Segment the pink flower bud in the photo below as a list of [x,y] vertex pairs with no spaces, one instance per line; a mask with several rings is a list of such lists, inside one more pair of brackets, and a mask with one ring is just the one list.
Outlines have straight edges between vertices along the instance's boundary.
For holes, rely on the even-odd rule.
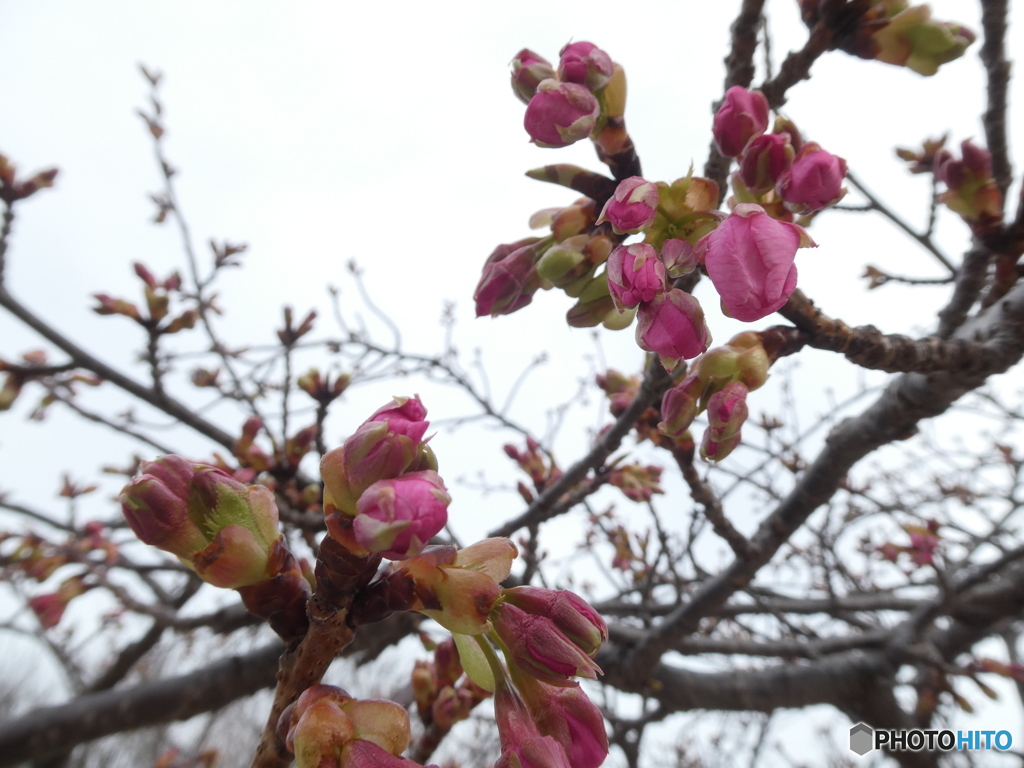
[[597,92],[607,85],[614,70],[613,62],[607,53],[590,42],[581,41],[567,44],[560,52],[560,62],[557,76],[561,81],[583,85],[592,92]]
[[[345,768],[422,768],[420,764],[410,759],[392,754],[373,743],[362,739],[357,739],[347,743],[341,751],[341,763],[331,763],[330,768],[339,765]],[[435,765],[428,768],[436,768]]]
[[586,653],[563,633],[549,617],[533,615],[513,605],[501,602],[492,610],[492,619],[495,630],[509,649],[513,662],[522,670],[539,679],[554,685],[568,685],[573,675],[595,679],[601,670]]
[[522,586],[502,591],[505,602],[533,615],[547,618],[571,641],[592,658],[608,636],[608,629],[606,623],[597,611],[579,596],[569,590],[555,590],[529,586]]
[[715,116],[713,123],[713,133],[716,144],[721,154],[727,157],[736,157],[740,155],[749,141],[754,137],[764,133],[768,126],[769,108],[767,100],[761,92],[748,90],[740,86],[732,86],[726,93],[724,101]]
[[494,697],[494,712],[503,751],[494,768],[571,768],[565,751],[555,738],[541,735],[534,717],[517,690],[505,679],[498,682]]
[[73,599],[83,594],[93,587],[84,584],[80,576],[74,576],[62,581],[56,592],[37,596],[29,599],[29,607],[36,615],[43,629],[51,629],[59,623],[67,607]]
[[384,422],[388,424],[389,430],[407,437],[414,443],[420,442],[429,425],[425,418],[427,412],[418,395],[411,398],[407,397],[398,397],[376,411],[366,422]]
[[948,150],[942,149],[935,156],[935,178],[949,188],[938,199],[969,222],[984,226],[996,223],[1002,219],[1002,197],[992,177],[991,155],[986,149],[976,146],[969,139],[961,143],[962,159],[957,161]]
[[742,182],[752,193],[759,194],[773,188],[780,177],[792,164],[796,153],[791,142],[790,133],[774,133],[758,136],[751,140],[742,155],[739,165],[739,175]]
[[426,470],[375,482],[360,497],[357,506],[358,513],[352,525],[356,540],[370,552],[379,552],[385,558],[399,560],[419,554],[430,538],[443,528],[447,520],[447,507],[451,500],[439,475],[435,471]]
[[653,222],[657,213],[659,194],[657,185],[636,175],[623,180],[618,185],[612,197],[606,203],[597,222],[609,221],[617,234],[627,233],[636,234]]
[[729,314],[738,320],[749,322],[763,318],[785,304],[797,284],[797,271],[793,263],[798,246],[814,244],[801,227],[774,219],[767,215],[762,207],[754,204],[739,204],[725,221],[699,242],[697,248],[703,259],[709,275]]
[[679,437],[688,430],[698,412],[698,405],[705,386],[695,371],[691,371],[681,382],[667,391],[663,397],[661,408],[662,420],[658,425],[659,432],[673,438]]
[[799,214],[809,214],[837,203],[847,193],[842,186],[847,170],[846,161],[823,150],[815,142],[807,142],[794,160],[792,165],[779,176],[776,183],[776,191],[784,202],[787,209]]
[[748,392],[746,386],[740,382],[731,382],[718,392],[711,396],[707,408],[707,414],[711,428],[716,429],[721,437],[730,437],[740,431],[748,415],[746,400]]
[[654,247],[643,242],[626,246],[619,246],[613,250],[607,263],[608,279],[608,288],[618,307],[622,309],[636,307],[639,303],[652,301],[660,294],[666,292],[666,271]]
[[707,408],[709,426],[706,431],[701,449],[702,457],[709,460],[718,461],[725,458],[740,442],[740,431],[748,415],[748,409],[746,405],[747,389],[743,383],[734,380],[710,397]]
[[598,768],[607,757],[609,748],[603,715],[578,685],[560,687],[547,685],[538,681],[518,676],[516,682],[542,734],[552,737],[563,747],[573,768]]
[[528,49],[522,49],[513,59],[511,63],[512,69],[511,82],[513,90],[518,98],[524,103],[528,104],[535,95],[540,82],[555,77],[555,71],[549,62],[534,52]]
[[706,350],[712,339],[704,321],[703,309],[695,298],[681,290],[673,288],[649,301],[639,305],[638,316],[639,320],[636,335],[638,345],[643,349],[656,353],[666,358],[679,359],[692,359]]
[[[541,286],[542,281],[536,270],[537,263],[551,241],[530,238],[515,244],[499,246],[484,265],[483,272],[474,294],[477,316],[510,314],[530,303],[534,294]],[[512,251],[513,246],[519,246]]]
[[189,515],[188,502],[196,466],[179,456],[165,455],[156,461],[142,463],[142,474],[131,481],[123,490],[120,499],[126,521],[141,541],[184,558],[207,546],[208,540],[196,521]]
[[597,100],[589,90],[582,85],[550,79],[540,83],[536,94],[528,105],[524,119],[524,127],[536,144],[542,147],[555,148],[567,146],[587,137],[595,127],[600,108]]

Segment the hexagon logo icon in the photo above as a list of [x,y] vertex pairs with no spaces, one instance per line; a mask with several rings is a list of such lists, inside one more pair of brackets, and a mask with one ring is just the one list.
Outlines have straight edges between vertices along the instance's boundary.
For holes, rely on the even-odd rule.
[[859,723],[850,728],[850,749],[861,757],[873,749],[873,729],[869,726],[863,723]]

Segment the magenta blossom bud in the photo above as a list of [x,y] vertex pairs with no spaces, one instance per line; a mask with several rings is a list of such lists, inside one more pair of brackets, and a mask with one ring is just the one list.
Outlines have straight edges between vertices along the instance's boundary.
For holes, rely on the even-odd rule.
[[567,44],[560,52],[560,62],[557,77],[562,81],[583,85],[592,92],[597,92],[607,85],[614,70],[613,62],[607,53],[592,43],[583,41]]
[[505,252],[510,246],[499,246],[485,265],[474,295],[477,316],[510,314],[529,304],[542,283],[536,269],[537,262],[551,243],[550,239],[531,238],[515,250]]
[[598,768],[607,757],[609,749],[603,714],[578,685],[562,687],[550,686],[522,675],[517,675],[515,681],[530,711],[542,734],[552,737],[562,746],[574,768]]
[[758,320],[779,309],[796,288],[797,272],[793,262],[798,247],[816,245],[800,226],[770,218],[762,207],[754,204],[740,204],[715,230],[700,240],[697,246],[712,281],[727,311],[733,317],[746,323]]
[[847,170],[846,161],[823,150],[815,142],[807,142],[796,156],[791,166],[778,177],[776,184],[776,191],[784,202],[787,209],[799,214],[809,214],[835,204],[844,196],[846,191],[842,186]]
[[599,102],[585,86],[574,83],[565,83],[550,79],[540,83],[536,94],[528,105],[524,119],[524,127],[536,144],[541,147],[554,148],[567,146],[587,137],[595,127],[600,110]]
[[653,246],[643,243],[639,243],[626,246],[618,246],[612,252],[607,263],[608,287],[617,307],[621,310],[637,306],[640,302],[651,301],[666,290],[666,270]]
[[394,398],[391,402],[379,408],[366,422],[387,422],[390,431],[406,436],[413,442],[420,442],[429,425],[425,418],[427,412],[418,395],[411,398],[405,397]]
[[672,288],[651,301],[640,304],[638,315],[639,320],[636,332],[637,343],[643,349],[671,359],[692,359],[706,350],[712,338],[704,320],[704,314],[697,299],[682,290]]
[[773,188],[783,172],[790,168],[796,154],[789,133],[765,134],[752,139],[742,154],[739,165],[739,175],[742,182],[752,193],[759,194]]
[[657,185],[646,181],[641,176],[634,176],[623,180],[618,185],[613,196],[607,201],[597,222],[609,221],[617,234],[636,234],[653,222],[657,212],[659,193]]
[[419,554],[430,538],[440,531],[447,522],[447,508],[451,500],[439,475],[432,470],[404,474],[397,478],[375,482],[360,497],[357,506],[358,513],[352,524],[354,536],[361,545],[372,552],[378,552],[388,559],[399,560]]
[[743,383],[734,380],[710,397],[707,409],[709,425],[705,433],[701,448],[701,456],[706,460],[719,461],[725,458],[741,441],[741,428],[748,415],[748,409],[746,405],[747,389]]
[[564,748],[555,738],[541,735],[534,715],[529,709],[518,691],[505,678],[498,681],[494,697],[494,709],[502,750],[501,755],[494,768],[571,768]]
[[716,144],[721,154],[727,157],[737,157],[743,152],[744,148],[751,139],[765,132],[768,126],[769,108],[767,100],[761,92],[748,90],[740,86],[732,86],[726,93],[724,101],[715,116],[713,123],[713,133]]
[[991,155],[985,148],[977,146],[968,139],[961,143],[962,159],[957,161],[948,150],[942,149],[935,154],[934,171],[936,179],[947,185],[947,190],[938,199],[968,221],[983,228],[998,222],[1002,217],[1002,196],[992,176]]
[[253,585],[265,579],[272,548],[279,538],[278,513],[272,492],[264,486],[244,486],[216,467],[190,463],[178,456],[170,455],[141,465],[143,474],[126,485],[120,496],[122,509],[129,524],[142,541],[174,554],[195,570],[204,581],[223,588],[236,588]]
[[508,648],[513,662],[525,672],[541,680],[554,685],[571,685],[570,677],[577,676],[595,679],[601,670],[580,647],[559,630],[550,617],[533,615],[508,603],[499,602],[492,611],[491,616],[495,631]]
[[513,59],[511,63],[512,69],[511,82],[513,90],[518,98],[524,103],[528,104],[535,95],[540,82],[555,77],[555,71],[550,63],[545,59],[529,49],[522,49]]
[[608,627],[599,613],[582,598],[570,591],[548,589],[529,586],[524,586],[503,590],[502,594],[506,602],[531,614],[548,618],[565,636],[591,657],[595,655],[600,647],[608,639]]

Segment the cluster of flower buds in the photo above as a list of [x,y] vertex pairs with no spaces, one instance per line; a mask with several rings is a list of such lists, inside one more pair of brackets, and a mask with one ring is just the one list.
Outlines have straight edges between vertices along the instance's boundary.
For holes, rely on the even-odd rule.
[[127,522],[141,541],[175,555],[205,581],[217,587],[237,589],[249,611],[267,620],[278,633],[288,638],[302,635],[306,627],[305,604],[311,588],[294,556],[288,551],[278,527],[278,512],[272,491],[261,485],[245,486],[217,467],[191,462],[177,455],[167,455],[151,462],[141,462],[141,474],[124,487],[119,499]]
[[610,474],[608,480],[610,485],[620,488],[626,497],[635,502],[649,501],[653,495],[664,493],[659,484],[663,468],[655,465],[646,466],[635,463],[622,467],[616,467]]
[[435,725],[446,732],[457,722],[467,719],[475,706],[490,696],[491,692],[480,687],[470,678],[464,675],[454,638],[449,638],[435,646],[433,662],[417,661],[412,673],[412,689],[420,718],[426,726]]
[[741,428],[747,416],[746,397],[748,393],[762,386],[767,379],[771,361],[758,332],[748,331],[734,336],[727,345],[710,350],[695,362],[687,376],[664,395],[661,407],[663,421],[659,425],[659,431],[673,439],[689,441],[688,430],[697,415],[706,410],[710,421],[701,446],[701,456],[707,460],[719,461],[727,456],[741,441]]
[[910,524],[902,526],[909,537],[909,545],[899,545],[888,542],[877,548],[883,558],[895,564],[901,554],[908,555],[912,564],[917,567],[933,564],[935,555],[940,545],[940,538],[938,534],[941,525],[936,520],[928,520],[924,525]]
[[436,458],[424,439],[429,423],[425,419],[426,411],[419,398],[395,398],[378,410],[351,435],[342,446],[327,453],[321,461],[321,474],[325,483],[324,509],[329,535],[359,557],[377,552],[387,559],[399,560],[419,554],[430,539],[445,526],[450,498],[438,473]]
[[529,476],[533,486],[533,491],[520,481],[518,489],[520,494],[528,504],[534,500],[534,491],[541,493],[552,483],[564,474],[557,466],[553,458],[546,455],[537,442],[532,437],[526,436],[526,450],[521,450],[510,444],[505,445],[503,449],[506,455],[518,464],[521,469]]
[[613,63],[608,54],[591,43],[582,41],[568,44],[560,51],[560,62],[556,71],[549,62],[529,49],[521,50],[512,60],[512,87],[518,98],[527,104],[523,126],[538,146],[554,148],[563,147],[600,132],[609,117],[621,116],[624,107],[625,81],[621,67]]
[[295,763],[300,768],[414,768],[420,764],[400,756],[409,744],[411,734],[408,712],[398,704],[385,700],[358,700],[339,687],[327,685],[315,685],[304,691],[298,699],[283,712],[278,722],[278,734],[287,749],[295,755]]
[[[608,749],[601,712],[586,698],[573,677],[595,678],[601,671],[592,659],[609,634],[605,622],[591,606],[571,592],[530,587],[503,589],[498,584],[508,577],[517,549],[507,538],[488,539],[461,550],[448,546],[430,547],[417,556],[388,564],[362,592],[352,614],[357,622],[381,618],[392,610],[415,610],[431,618],[451,632],[460,657],[457,663],[446,645],[439,646],[433,664],[419,664],[413,674],[413,689],[421,712],[443,724],[463,716],[483,694],[468,683],[452,685],[463,669],[470,681],[484,691],[496,693],[495,705],[504,752],[498,766],[555,765],[594,768],[602,763]],[[558,762],[529,762],[530,749],[542,750],[535,754],[558,756]],[[505,664],[498,660],[495,647],[503,653]]]
[[106,294],[94,294],[94,298],[100,303],[93,310],[100,315],[120,315],[130,318],[153,335],[173,334],[194,327],[199,318],[199,311],[194,308],[186,309],[173,318],[169,318],[171,296],[181,291],[182,284],[180,275],[176,272],[163,281],[157,280],[151,272],[141,263],[134,263],[134,271],[144,285],[143,289],[146,306],[145,316],[134,303],[124,299],[114,298]]
[[999,225],[1002,220],[1002,196],[992,175],[992,157],[989,151],[974,144],[969,139],[961,142],[961,159],[957,159],[946,149],[939,149],[934,156],[934,172],[936,180],[946,185],[947,189],[938,199],[968,222],[975,231],[983,232]]
[[28,179],[18,179],[16,169],[6,156],[0,154],[0,199],[8,206],[19,200],[29,197],[44,188],[52,187],[58,172],[57,168],[36,173]]
[[776,120],[773,133],[766,133],[769,125],[768,102],[761,92],[734,86],[727,91],[725,98],[714,119],[713,133],[717,147],[724,156],[738,159],[740,169],[731,177],[736,203],[757,203],[776,218],[792,221],[792,214],[809,215],[837,203],[845,194],[842,183],[848,169],[844,160],[827,152],[814,142],[804,142],[793,122],[781,117]]
[[877,0],[860,3],[836,3],[825,0],[800,0],[802,16],[807,26],[828,25],[834,32],[834,45],[852,55],[908,68],[924,76],[933,76],[941,65],[959,58],[976,39],[973,32],[959,24],[932,20],[929,5],[911,5],[905,0]]

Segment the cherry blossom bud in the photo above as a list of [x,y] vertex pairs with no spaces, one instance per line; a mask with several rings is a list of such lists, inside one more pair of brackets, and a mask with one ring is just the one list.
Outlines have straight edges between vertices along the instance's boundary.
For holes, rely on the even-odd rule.
[[142,462],[142,474],[129,483],[122,492],[120,499],[126,520],[142,541],[175,554],[194,569],[207,582],[223,588],[238,588],[258,583],[267,577],[268,564],[274,543],[280,538],[277,508],[270,490],[262,486],[244,486],[216,467],[191,463],[177,456],[169,455],[152,462]]
[[643,302],[650,302],[666,290],[666,270],[653,246],[643,243],[616,247],[608,259],[608,287],[617,307],[621,309],[632,308]]
[[29,600],[29,607],[36,615],[41,625],[46,630],[52,628],[59,623],[67,607],[73,599],[87,592],[91,587],[83,583],[81,576],[74,576],[63,581],[55,592],[34,597]]
[[975,33],[959,24],[932,20],[929,5],[907,6],[906,2],[894,6],[900,10],[889,17],[888,24],[878,27],[871,38],[875,46],[874,58],[884,62],[907,67],[925,76],[935,75],[940,65],[958,59],[975,40]]
[[994,224],[1002,219],[1002,196],[992,176],[991,155],[987,150],[974,144],[969,139],[961,143],[962,160],[956,160],[948,150],[942,149],[936,153],[934,163],[936,179],[947,185],[947,190],[938,199],[969,222],[983,227]]
[[558,77],[561,81],[583,85],[592,92],[597,92],[607,85],[614,69],[613,62],[607,53],[590,42],[581,41],[567,44],[560,52],[560,62],[558,70]]
[[569,590],[555,590],[529,586],[523,586],[510,589],[503,590],[502,595],[506,603],[513,605],[530,614],[547,618],[569,639],[592,658],[608,636],[608,628],[600,614],[582,598]]
[[494,768],[572,768],[564,749],[554,737],[541,735],[534,717],[518,691],[505,679],[500,681],[495,691],[494,702],[495,717],[502,747],[502,753]]
[[[332,763],[329,768],[334,768],[339,765],[345,768],[423,768],[413,760],[388,752],[370,741],[359,739],[347,743],[341,751],[341,758],[340,763]],[[431,766],[427,768],[436,768],[436,766]]]
[[695,298],[681,290],[672,288],[649,302],[642,303],[638,310],[639,321],[636,333],[638,345],[643,349],[671,359],[692,359],[706,350],[712,338],[705,323],[703,310]]
[[681,382],[667,391],[663,397],[661,405],[662,420],[658,425],[659,432],[673,438],[679,437],[688,430],[699,410],[698,405],[704,390],[705,384],[700,378],[696,371],[691,371]]
[[399,477],[375,482],[361,495],[357,504],[357,515],[352,524],[354,536],[361,545],[371,552],[379,553],[385,558],[398,560],[417,555],[430,539],[443,528],[447,521],[447,508],[451,500],[440,477],[436,472],[428,470],[404,474]]
[[566,686],[551,686],[519,674],[515,679],[518,687],[541,733],[554,738],[564,749],[573,768],[598,768],[607,757],[609,748],[603,715],[578,685]]
[[613,195],[606,203],[597,222],[610,221],[616,234],[636,234],[653,222],[657,213],[659,195],[658,186],[654,183],[648,182],[638,175],[623,180],[618,185]]
[[675,238],[666,240],[662,246],[660,253],[661,260],[665,267],[667,275],[671,280],[692,273],[699,263],[693,245],[687,241]]
[[555,71],[550,63],[542,57],[528,49],[522,49],[513,59],[511,63],[512,69],[511,82],[513,90],[518,98],[524,103],[528,104],[535,95],[540,82],[555,77]]
[[846,191],[842,186],[847,170],[846,161],[823,150],[815,142],[807,142],[796,156],[791,166],[780,174],[776,183],[776,191],[785,203],[787,209],[799,214],[809,214],[835,204],[844,196]]
[[542,280],[536,271],[536,264],[551,243],[551,239],[529,238],[514,244],[499,246],[491,255],[485,265],[474,295],[477,316],[510,314],[530,303],[534,294],[542,286]]
[[741,382],[732,382],[710,397],[707,409],[709,426],[705,433],[700,455],[707,460],[718,461],[725,458],[740,443],[740,430],[748,415],[746,403],[747,389]]
[[713,133],[716,144],[721,154],[727,157],[738,157],[751,139],[765,132],[768,126],[769,108],[767,100],[761,92],[748,90],[740,86],[732,86],[726,93],[724,101],[715,116],[713,124]]
[[758,195],[773,188],[780,177],[792,164],[796,154],[789,133],[763,134],[752,139],[744,151],[739,164],[739,177],[748,190]]
[[578,676],[595,679],[601,670],[581,648],[558,629],[551,617],[530,614],[508,603],[501,602],[491,611],[495,631],[508,648],[512,660],[520,669],[539,679],[554,685],[568,685],[572,676]]
[[463,673],[461,662],[454,640],[450,637],[438,644],[435,650],[435,667],[439,683],[443,685],[453,685]]
[[599,102],[587,88],[579,84],[548,79],[540,83],[536,94],[528,105],[524,119],[524,127],[536,144],[541,147],[554,148],[567,146],[587,137],[595,127],[600,110]]
[[635,502],[649,501],[654,495],[663,493],[659,484],[662,468],[658,466],[645,466],[635,463],[630,465],[616,467],[609,476],[609,484],[621,489],[626,497]]
[[588,235],[582,234],[567,239],[549,248],[541,258],[536,267],[538,275],[542,278],[561,288],[569,285],[590,272],[594,265],[584,252],[584,248],[590,239]]
[[801,227],[774,219],[767,215],[762,207],[754,204],[739,204],[725,221],[698,243],[697,249],[726,309],[732,317],[747,322],[763,318],[784,305],[797,285],[797,271],[793,263],[798,246],[815,245]]

